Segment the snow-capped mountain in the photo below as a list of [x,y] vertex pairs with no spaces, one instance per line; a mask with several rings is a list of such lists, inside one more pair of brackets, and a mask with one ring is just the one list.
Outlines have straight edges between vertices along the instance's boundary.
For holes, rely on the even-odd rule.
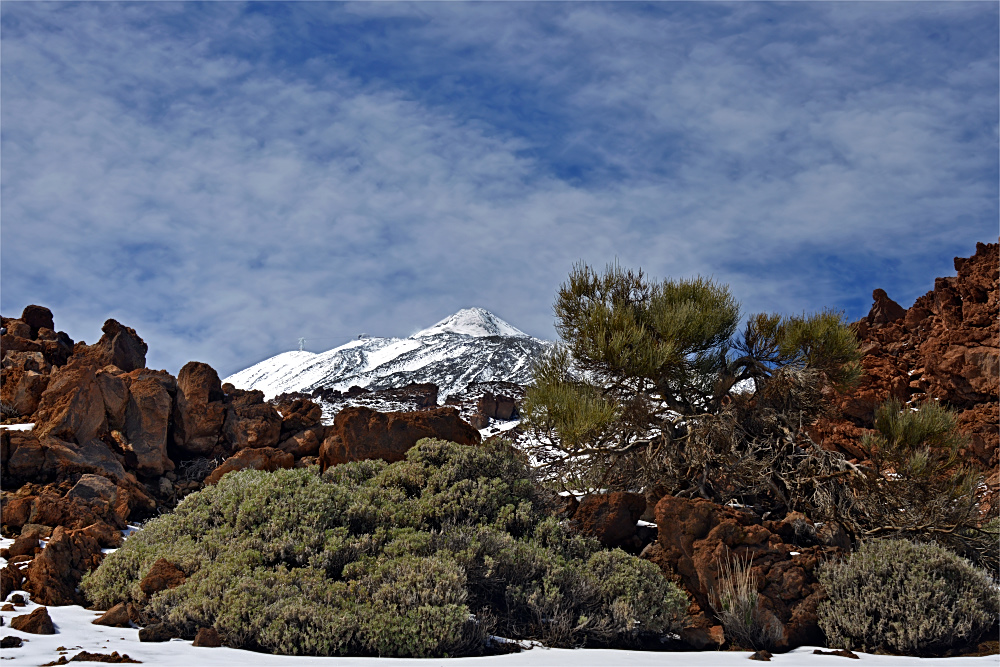
[[280,354],[224,379],[238,388],[262,390],[267,398],[288,392],[310,393],[319,388],[347,391],[352,385],[374,390],[403,387],[411,383],[435,383],[439,389],[439,402],[443,402],[448,395],[461,391],[471,382],[503,381],[524,384],[530,382],[532,363],[554,343],[531,337],[482,308],[468,308],[406,338],[362,337],[323,353],[292,351]]

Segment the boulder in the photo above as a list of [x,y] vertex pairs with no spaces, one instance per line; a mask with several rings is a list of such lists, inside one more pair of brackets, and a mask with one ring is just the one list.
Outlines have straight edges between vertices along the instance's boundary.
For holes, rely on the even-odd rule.
[[208,454],[215,448],[219,441],[226,415],[226,407],[223,403],[224,395],[221,388],[221,383],[215,370],[207,364],[192,361],[183,366],[177,378],[177,393],[174,411],[174,440],[177,447],[191,454]]
[[13,337],[31,340],[32,338],[30,326],[22,320],[18,319],[14,319],[4,318],[3,325],[6,330],[6,334]]
[[11,619],[10,626],[12,629],[32,634],[51,635],[56,633],[53,623],[45,607],[40,607],[28,614],[16,616]]
[[54,330],[54,322],[52,312],[46,307],[35,305],[28,305],[24,309],[20,318],[30,329],[30,338],[36,338],[39,330],[43,328]]
[[24,589],[30,593],[33,601],[45,605],[62,605],[85,604],[85,599],[78,589],[79,582],[84,574],[96,568],[103,557],[100,542],[84,530],[68,530],[59,525],[54,531],[46,547],[32,560],[27,569]]
[[294,466],[294,458],[292,454],[273,448],[266,447],[243,449],[233,456],[227,459],[204,480],[205,485],[214,485],[226,474],[230,472],[250,468],[272,472],[278,469],[288,469]]
[[43,353],[37,352],[22,352],[13,351],[9,352],[5,352],[0,366],[5,369],[15,369],[23,371],[32,371],[48,375],[52,369],[52,364],[47,361]]
[[140,629],[138,634],[140,642],[166,642],[173,638],[176,634],[168,625],[161,623],[156,623]]
[[43,352],[45,348],[42,343],[23,337],[13,335],[9,333],[0,335],[0,350],[5,354],[12,352]]
[[129,386],[121,370],[114,366],[107,366],[94,373],[103,399],[107,422],[110,429],[119,431],[124,430],[125,420],[125,415],[130,396]]
[[[21,371],[8,397],[7,390],[2,399],[12,407],[20,415],[28,417],[34,414],[40,403],[41,397],[49,383],[49,375],[31,370]],[[4,387],[5,391],[8,385]]]
[[294,434],[288,437],[279,444],[278,448],[293,455],[294,459],[300,459],[304,457],[312,457],[317,455],[321,445],[325,438],[326,427],[322,426],[315,426]]
[[53,371],[47,387],[41,396],[35,416],[34,430],[39,437],[51,436],[67,442],[85,443],[96,438],[107,429],[103,396],[96,378],[95,367],[84,360],[73,359],[68,364]]
[[282,421],[281,417],[274,407],[262,402],[262,392],[246,392],[228,405],[223,426],[223,434],[234,451],[250,448],[276,447],[280,440]]
[[881,289],[874,289],[873,296],[874,303],[866,319],[869,326],[879,326],[891,323],[904,318],[906,314],[906,310],[897,303],[888,297],[887,293]]
[[8,530],[13,531],[20,530],[28,521],[30,516],[32,504],[34,500],[34,496],[9,497],[5,494],[2,505],[2,518],[0,521]]
[[577,530],[598,539],[606,547],[611,548],[623,546],[635,536],[638,521],[646,509],[646,498],[640,494],[620,492],[614,492],[605,494],[592,494],[584,498],[574,513],[571,525]]
[[4,557],[8,559],[23,555],[34,556],[36,550],[40,544],[38,538],[30,535],[21,535],[16,538],[14,542],[6,551],[9,553]]
[[2,569],[0,569],[0,601],[5,600],[15,590],[20,589],[24,579],[24,575],[19,568],[12,564],[8,564]]
[[389,462],[401,461],[408,450],[422,438],[437,438],[468,445],[479,443],[481,439],[478,431],[460,418],[458,410],[450,407],[414,412],[399,412],[381,413],[362,407],[348,407],[338,413],[320,449],[319,456],[322,469],[345,462],[380,458]]
[[160,377],[151,377],[140,372],[130,375],[129,398],[125,412],[124,433],[128,448],[135,457],[133,465],[140,474],[148,476],[158,476],[175,467],[167,453],[167,436],[173,404],[172,399]]
[[161,591],[175,588],[183,584],[186,579],[186,574],[178,567],[165,559],[161,558],[154,562],[149,571],[139,583],[139,587],[146,596],[151,596]]
[[58,486],[43,487],[32,500],[30,513],[26,524],[54,527],[61,526],[68,529],[80,529],[96,524],[110,524],[112,532],[125,528],[125,523],[117,513],[112,503],[100,498],[85,499],[78,497],[60,496]]
[[[841,553],[839,548],[816,545],[816,529],[801,515],[790,515],[785,521],[762,524],[754,515],[705,501],[666,496],[657,503],[655,511],[659,540],[643,551],[643,556],[657,564],[669,575],[676,574],[684,588],[690,593],[704,618],[695,615],[693,625],[705,625],[711,606],[712,591],[719,590],[720,569],[726,561],[734,558],[749,559],[758,582],[758,590],[762,603],[783,625],[783,638],[779,644],[786,648],[808,644],[821,645],[824,639],[817,623],[816,608],[825,595],[814,573],[818,564]],[[708,628],[708,632],[688,634],[689,641],[719,633],[721,629]],[[790,545],[783,534],[794,542]]]
[[282,416],[281,437],[286,438],[293,434],[307,429],[320,423],[322,416],[322,410],[319,405],[308,399],[296,399],[286,403],[279,405],[278,409]]
[[92,624],[113,627],[126,628],[131,627],[130,620],[126,603],[122,602],[115,605],[99,617],[91,622]]
[[193,642],[193,646],[198,647],[218,647],[222,646],[222,640],[218,633],[214,628],[208,627],[203,627],[198,630]]
[[81,355],[87,358],[98,367],[113,365],[127,373],[145,367],[145,356],[148,349],[146,344],[133,329],[125,326],[113,319],[107,319],[102,328],[103,336],[95,344],[75,352],[74,356]]
[[102,501],[112,506],[116,503],[118,493],[117,486],[107,478],[92,474],[84,474],[66,495],[67,499],[79,498],[84,501]]
[[[58,480],[65,479],[79,473],[92,473],[105,476],[118,482],[128,481],[130,476],[125,470],[121,462],[111,449],[101,439],[95,439],[79,444],[65,442],[56,438],[44,437],[38,441],[45,453],[39,480]],[[18,456],[22,452],[18,449]]]

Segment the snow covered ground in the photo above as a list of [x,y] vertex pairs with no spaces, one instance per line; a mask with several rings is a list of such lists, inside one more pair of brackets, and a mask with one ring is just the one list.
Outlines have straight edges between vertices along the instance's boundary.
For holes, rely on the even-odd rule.
[[[10,617],[32,611],[37,606],[29,604],[16,612],[2,612],[4,626],[0,631],[4,636],[13,635],[26,640],[21,648],[2,650],[3,665],[36,667],[65,655],[69,659],[82,651],[108,654],[115,651],[147,664],[168,667],[199,667],[251,665],[255,667],[308,667],[314,665],[326,665],[330,667],[429,667],[436,666],[461,667],[650,667],[730,667],[736,665],[747,665],[748,652],[696,652],[670,653],[584,649],[578,650],[535,648],[510,655],[449,659],[329,658],[276,656],[233,649],[193,647],[192,642],[177,639],[162,643],[139,643],[137,629],[109,628],[90,624],[100,614],[78,606],[50,607],[49,612],[57,631],[55,635],[33,635],[9,629]],[[998,656],[963,658],[926,659],[859,654],[859,663],[875,667],[983,667],[998,665]],[[834,667],[845,663],[845,658],[813,654],[809,647],[772,657],[772,665]]]
[[[233,667],[245,665],[256,667],[306,667],[322,665],[330,667],[557,667],[696,667],[728,667],[753,664],[745,662],[751,654],[747,652],[651,652],[584,649],[574,650],[537,647],[510,655],[445,659],[419,659],[338,657],[334,658],[277,656],[227,648],[194,647],[191,641],[176,639],[162,643],[139,643],[137,628],[123,629],[92,625],[92,621],[102,614],[76,606],[49,607],[48,611],[56,629],[56,635],[35,635],[10,629],[10,621],[15,616],[29,613],[37,607],[24,591],[16,591],[29,600],[28,604],[11,612],[0,612],[3,620],[0,636],[20,637],[24,642],[20,648],[2,649],[2,665],[35,667],[58,660],[63,655],[70,659],[82,651],[107,654],[117,651],[145,664],[166,667]],[[931,659],[860,654],[860,664],[878,667],[996,667],[999,656]],[[774,665],[817,667],[847,666],[842,657],[812,654],[814,647],[804,647],[772,658]],[[11,546],[13,540],[0,538],[0,548]],[[6,566],[6,560],[0,559],[0,567]]]

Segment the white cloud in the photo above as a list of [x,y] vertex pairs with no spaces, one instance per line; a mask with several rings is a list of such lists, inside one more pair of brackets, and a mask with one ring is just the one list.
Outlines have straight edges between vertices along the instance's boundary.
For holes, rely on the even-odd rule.
[[[149,363],[175,371],[190,358],[210,362],[225,375],[309,337],[315,349],[331,347],[359,332],[402,336],[466,306],[483,305],[529,333],[551,337],[553,292],[577,259],[601,266],[615,258],[659,276],[707,274],[731,283],[748,308],[800,311],[849,301],[881,285],[902,303],[929,289],[938,266],[906,284],[870,269],[859,278],[843,275],[871,261],[924,262],[945,247],[968,253],[996,204],[996,49],[956,57],[939,78],[908,83],[909,72],[880,83],[881,70],[863,64],[880,50],[877,37],[858,42],[859,25],[899,23],[899,12],[800,8],[786,26],[766,24],[758,7],[699,5],[691,16],[677,7],[639,21],[629,7],[586,5],[295,5],[290,23],[214,2],[210,5],[3,5],[3,314],[37,301],[53,308],[59,328],[92,341],[105,317],[118,317],[150,342]],[[300,64],[245,54],[246,44],[293,48],[303,32],[327,24],[356,23],[358,36],[339,53],[307,53]],[[429,76],[426,89],[355,67],[378,51]],[[560,167],[579,163],[593,174],[578,180],[560,178]],[[359,27],[371,20],[384,21],[385,39]],[[516,115],[522,111],[545,116],[542,126]],[[956,219],[972,221],[958,234],[947,226]]]

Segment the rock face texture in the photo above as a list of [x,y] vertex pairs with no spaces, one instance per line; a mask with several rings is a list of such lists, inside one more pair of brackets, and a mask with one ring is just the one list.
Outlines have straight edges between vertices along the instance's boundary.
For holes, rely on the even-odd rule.
[[440,438],[463,444],[478,444],[481,438],[479,432],[460,418],[457,409],[448,407],[418,412],[396,413],[381,413],[362,407],[342,409],[335,419],[319,451],[319,459],[324,470],[329,466],[352,461],[380,458],[389,462],[401,461],[407,452],[418,440],[428,437]]
[[979,244],[973,257],[954,259],[957,276],[937,278],[933,290],[918,298],[909,309],[902,309],[881,290],[875,290],[872,309],[868,316],[856,324],[863,354],[862,365],[866,373],[859,386],[839,399],[844,420],[826,420],[817,425],[817,436],[856,458],[864,460],[867,454],[856,447],[862,429],[871,427],[875,409],[888,398],[896,398],[903,402],[937,400],[957,412],[960,426],[970,439],[964,457],[984,470],[995,471],[1000,463],[1000,307],[1000,244]]
[[218,444],[226,414],[224,395],[218,375],[208,364],[192,361],[182,367],[177,378],[177,392],[173,415],[175,444],[181,449],[192,454],[210,454]]
[[214,485],[227,473],[248,468],[272,472],[278,469],[286,469],[294,467],[295,459],[292,454],[271,447],[244,449],[227,459],[204,480],[205,485]]
[[761,602],[783,626],[783,646],[822,645],[823,637],[817,625],[816,608],[824,594],[814,575],[815,567],[825,559],[836,556],[840,548],[823,544],[813,525],[802,515],[793,513],[781,522],[762,522],[752,514],[713,504],[700,498],[695,500],[666,496],[655,507],[658,540],[644,551],[644,556],[661,567],[669,575],[676,574],[693,599],[691,625],[682,632],[682,638],[696,648],[706,648],[720,643],[725,633],[710,619],[713,591],[719,590],[719,579],[725,563],[735,558],[749,560],[756,578]]
[[611,548],[622,546],[635,537],[637,522],[646,510],[646,498],[641,494],[618,492],[590,495],[583,499],[573,514],[572,523],[575,529],[597,538],[605,546]]
[[40,607],[28,614],[14,617],[11,621],[11,628],[20,631],[33,634],[43,634],[48,635],[55,634],[55,628],[46,608]]

